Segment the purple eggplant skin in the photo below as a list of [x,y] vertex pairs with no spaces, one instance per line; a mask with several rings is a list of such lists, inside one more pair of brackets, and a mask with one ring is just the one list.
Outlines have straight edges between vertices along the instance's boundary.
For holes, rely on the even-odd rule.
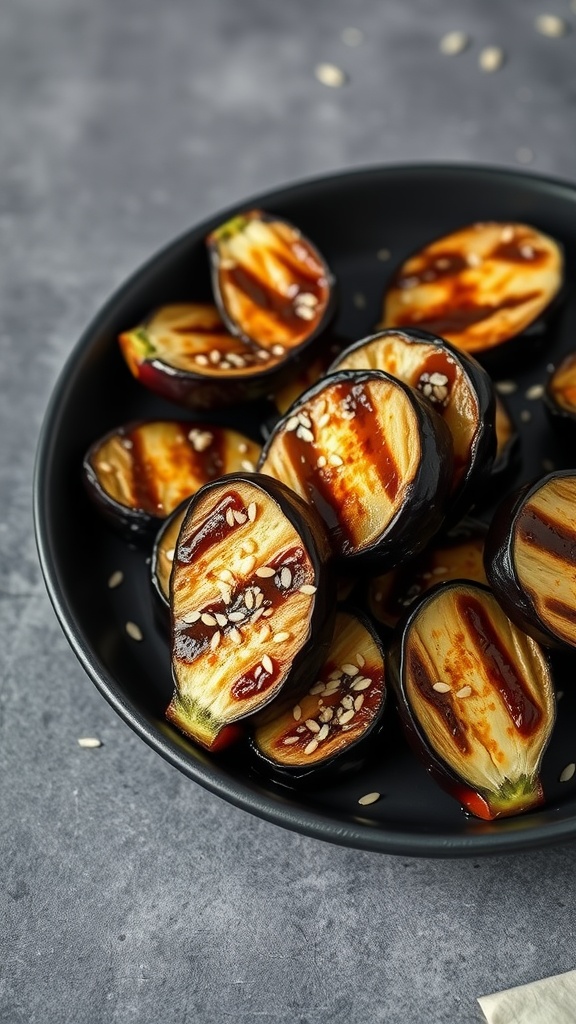
[[573,650],[572,644],[565,643],[547,627],[538,614],[529,596],[520,583],[515,566],[514,553],[514,536],[517,519],[531,496],[548,482],[561,478],[576,478],[576,468],[554,472],[524,485],[507,496],[497,508],[489,527],[485,543],[484,554],[485,571],[490,585],[501,606],[511,621],[540,644],[552,648]]
[[[312,765],[290,766],[280,765],[263,753],[256,743],[253,733],[250,737],[249,744],[253,767],[258,774],[285,787],[303,789],[329,784],[348,777],[362,768],[368,760],[377,754],[378,742],[387,721],[388,690],[385,648],[372,619],[354,606],[344,605],[336,609],[347,613],[357,619],[370,634],[381,656],[384,666],[384,683],[380,708],[366,731],[347,746],[319,764]],[[293,693],[291,702],[302,698],[316,678],[313,674],[308,676],[304,688]],[[282,693],[277,701],[283,701]],[[265,711],[270,712],[272,704]]]
[[491,474],[496,454],[496,439],[495,426],[496,406],[493,382],[487,372],[473,356],[457,348],[437,335],[412,327],[400,327],[386,329],[354,343],[337,357],[328,369],[328,373],[337,372],[340,364],[347,356],[369,345],[383,335],[401,336],[408,345],[416,343],[434,346],[442,353],[446,353],[459,368],[470,389],[476,397],[478,409],[478,425],[473,441],[467,470],[452,496],[446,515],[446,522],[448,526],[458,523],[482,494]]
[[[408,397],[415,412],[422,453],[420,464],[403,506],[377,539],[357,553],[342,555],[335,551],[338,570],[345,573],[383,572],[420,553],[431,539],[443,527],[449,505],[453,466],[453,447],[452,436],[446,424],[419,392],[388,374],[378,371],[341,371],[323,378],[302,395],[278,422],[262,451],[257,470],[261,471],[277,432],[312,398],[322,391],[328,384],[348,383],[360,385],[373,379],[386,379],[402,390]],[[408,503],[411,511],[406,513]]]

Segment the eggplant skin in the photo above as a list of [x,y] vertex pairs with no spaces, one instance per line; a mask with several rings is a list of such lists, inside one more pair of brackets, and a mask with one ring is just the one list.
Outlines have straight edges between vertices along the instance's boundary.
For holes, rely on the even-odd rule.
[[[517,530],[519,519],[532,498],[549,484],[565,479],[573,482],[576,496],[576,470],[569,469],[550,473],[534,482],[526,484],[506,497],[496,510],[488,530],[485,544],[484,559],[487,578],[502,607],[510,619],[521,629],[539,643],[547,647],[573,650],[576,646],[576,638],[572,641],[559,635],[544,621],[519,577],[516,561]],[[563,555],[558,554],[557,570],[559,577],[574,575],[574,548],[564,551]],[[572,612],[568,606],[565,610],[569,618],[576,619],[576,604]],[[552,540],[554,534],[553,523],[546,524],[548,536]],[[574,530],[574,543],[576,546],[576,530]],[[562,567],[561,557],[566,560]]]
[[[527,636],[523,638],[528,652],[524,656],[538,666],[542,676],[539,692],[535,694],[535,683],[528,692],[532,708],[525,717],[528,722],[526,758],[531,758],[531,771],[516,771],[513,778],[503,775],[497,787],[491,789],[476,785],[465,774],[459,775],[436,748],[412,707],[407,688],[407,676],[410,652],[411,630],[424,607],[440,596],[461,588],[482,602],[482,594],[493,603],[494,609],[499,607],[489,587],[464,580],[439,584],[430,591],[412,608],[396,630],[388,649],[388,678],[396,696],[397,706],[404,733],[415,754],[438,784],[461,804],[465,812],[487,821],[519,814],[535,809],[544,803],[544,795],[539,775],[542,758],[554,726],[555,716],[554,692],[547,659],[541,649]],[[486,719],[481,731],[476,737],[473,731],[474,742],[488,738],[487,753],[492,751],[489,720]],[[459,728],[457,716],[450,727],[456,748]],[[498,741],[491,755],[498,772]],[[462,665],[456,662],[454,672],[455,678]],[[535,721],[529,719],[534,710],[538,701]],[[463,668],[461,679],[462,684],[467,683]],[[510,650],[515,650],[515,644],[512,638]],[[459,695],[450,694],[455,700]],[[499,608],[500,616],[506,618]],[[494,704],[493,699],[487,707]],[[464,701],[468,694],[463,694]]]

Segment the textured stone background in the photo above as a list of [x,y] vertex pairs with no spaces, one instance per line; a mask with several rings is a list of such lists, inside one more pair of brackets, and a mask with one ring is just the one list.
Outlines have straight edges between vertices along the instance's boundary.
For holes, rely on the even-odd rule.
[[[478,862],[406,860],[344,850],[287,833],[236,810],[178,775],[116,718],[78,666],[56,623],[38,570],[29,512],[35,440],[52,386],[73,343],[105,298],[141,261],[188,224],[242,197],[297,177],[364,163],[443,159],[516,165],[533,155],[533,169],[575,177],[576,15],[565,0],[547,0],[544,9],[564,15],[573,30],[562,40],[537,36],[532,22],[543,6],[533,0],[320,0],[167,0],[4,0],[0,22],[1,434],[1,518],[0,976],[1,1024],[149,1024],[217,1024],[230,1019],[279,1024],[471,1024],[479,1019],[475,996],[575,966],[576,846]],[[453,27],[469,31],[474,45],[458,59],[440,57],[437,39]],[[344,89],[328,89],[314,80],[313,67],[324,59],[338,64],[351,79]],[[495,75],[477,69],[478,48],[491,42],[504,46],[508,63]],[[339,35],[350,24],[366,33],[363,46],[348,48]],[[76,746],[78,735],[99,735],[106,746],[90,752]]]

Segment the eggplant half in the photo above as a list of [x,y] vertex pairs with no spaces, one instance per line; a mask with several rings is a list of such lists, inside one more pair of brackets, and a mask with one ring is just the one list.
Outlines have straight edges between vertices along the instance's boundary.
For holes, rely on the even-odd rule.
[[284,482],[316,508],[327,526],[335,555],[346,560],[350,573],[363,564],[389,569],[405,558],[418,553],[442,524],[452,480],[452,438],[446,425],[419,393],[381,371],[345,372],[331,375],[305,393],[278,424],[264,447],[258,469]]
[[487,529],[484,524],[473,520],[465,520],[457,527],[440,537],[434,538],[431,544],[421,555],[386,574],[374,577],[367,582],[367,602],[370,613],[381,624],[391,629],[406,615],[406,611],[426,592],[439,583],[451,580],[462,579],[483,583],[487,582],[483,561],[484,541]]
[[486,540],[485,561],[488,580],[506,613],[522,629],[544,645],[576,647],[576,469],[553,472],[532,484],[527,485],[505,499],[494,515]]
[[240,722],[267,704],[286,687],[297,688],[303,679],[316,673],[324,661],[332,633],[334,613],[328,543],[323,525],[313,510],[281,484],[259,475],[234,474],[202,488],[192,499],[180,531],[170,581],[172,664],[175,692],[166,713],[169,721],[206,749],[220,750],[238,736]]
[[438,783],[461,803],[467,812],[487,820],[518,814],[541,805],[544,800],[539,774],[542,757],[555,721],[555,697],[548,662],[540,646],[511,623],[488,588],[461,580],[440,585],[428,593],[399,628],[390,650],[388,664],[390,679],[396,692],[401,720],[412,747]]
[[179,534],[189,503],[188,497],[166,518],[158,531],[153,547],[150,567],[152,587],[157,602],[168,617],[169,613],[170,589],[170,578]]
[[[560,244],[532,226],[520,223],[487,222],[470,225],[432,242],[414,254],[400,267],[385,294],[382,327],[417,327],[439,335],[461,349],[494,366],[505,352],[523,361],[529,341],[541,341],[550,326],[550,317],[556,311],[563,287],[564,261]],[[520,344],[511,347],[512,338]]]
[[518,431],[513,419],[504,401],[496,394],[496,404],[495,425],[497,446],[495,459],[492,467],[491,478],[491,483],[498,483],[514,470],[520,462],[520,440]]
[[274,392],[271,397],[280,415],[284,415],[295,401],[306,391],[320,380],[328,371],[330,365],[343,349],[349,346],[349,342],[335,335],[330,335],[323,344],[323,351],[314,358],[313,362],[302,368],[296,376],[280,389]]
[[567,439],[572,441],[576,433],[576,352],[570,352],[552,372],[548,379],[544,395],[544,400],[549,417],[553,425],[559,428],[559,433],[564,433]]
[[285,383],[298,370],[280,349],[267,348],[235,336],[227,330],[216,307],[205,303],[182,303],[162,307],[141,325],[120,335],[119,342],[122,353],[133,376],[152,391],[180,405],[205,410],[259,398]]
[[443,418],[452,436],[454,452],[454,464],[451,503],[451,517],[456,521],[468,510],[489,477],[496,450],[495,415],[495,395],[491,379],[483,368],[472,358],[458,351],[438,337],[415,329],[386,330],[356,343],[342,353],[333,363],[329,372],[344,370],[376,369],[389,373],[419,391]]
[[201,423],[159,420],[133,423],[117,428],[95,442],[85,456],[83,466],[84,479],[89,495],[110,523],[131,537],[154,535],[163,521],[185,498],[189,497],[204,484],[229,472],[254,469],[260,453],[260,445],[234,430]]
[[333,316],[335,308],[335,282],[326,262],[309,240],[291,223],[259,210],[251,210],[237,215],[213,231],[207,238],[214,296],[224,322],[232,334],[261,347],[275,356],[283,358],[300,352],[325,330]]

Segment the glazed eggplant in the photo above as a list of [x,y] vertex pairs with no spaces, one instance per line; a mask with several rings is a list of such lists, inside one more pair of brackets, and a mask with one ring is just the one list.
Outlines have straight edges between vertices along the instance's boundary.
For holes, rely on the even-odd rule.
[[318,510],[328,529],[335,554],[344,560],[352,573],[362,564],[389,569],[405,558],[418,553],[442,524],[452,478],[452,439],[445,423],[418,392],[381,371],[346,371],[329,376],[305,393],[278,424],[264,447],[258,469],[262,472],[283,481]]
[[297,365],[292,366],[284,354],[237,337],[227,330],[215,306],[204,303],[182,303],[161,307],[145,323],[119,336],[119,344],[127,364],[134,377],[151,390],[178,404],[197,409],[211,409],[260,398],[282,384],[299,370]]
[[396,691],[401,720],[413,748],[433,776],[470,814],[488,820],[521,813],[543,804],[544,798],[539,776],[541,761],[555,721],[555,693],[546,657],[538,644],[511,623],[488,588],[461,580],[439,585],[426,595],[398,630],[388,658],[389,677]]
[[545,388],[544,399],[551,423],[571,441],[576,433],[576,352],[572,352],[566,355],[550,375]]
[[306,391],[320,380],[328,371],[329,366],[344,348],[348,347],[349,342],[333,334],[328,340],[329,344],[323,345],[323,351],[315,357],[312,363],[301,369],[297,376],[280,389],[274,392],[272,399],[278,411],[281,415],[285,414],[294,402]]
[[234,217],[212,232],[206,240],[211,264],[213,292],[222,317],[230,332],[269,351],[274,356],[286,358],[300,352],[326,329],[335,312],[335,282],[326,262],[317,250],[294,225],[271,214],[258,210],[249,210]]
[[334,621],[330,551],[323,525],[313,510],[282,484],[260,475],[233,474],[201,489],[192,499],[180,531],[170,582],[172,629],[172,666],[176,692],[166,713],[169,721],[205,748],[218,751],[238,736],[239,722],[265,705],[287,687],[298,687],[309,672],[313,676],[325,659]]
[[506,613],[520,628],[544,645],[576,648],[576,521],[574,513],[576,506],[576,469],[553,472],[532,484],[526,485],[505,499],[495,513],[486,538],[485,561],[488,580]]
[[351,770],[361,765],[381,727],[386,697],[384,654],[376,634],[365,618],[356,613],[341,611],[336,616],[334,635],[327,660],[319,673],[297,699],[288,702],[281,696],[255,718],[252,743],[260,769],[288,783],[304,779],[325,780],[327,776]]
[[459,520],[480,493],[490,474],[496,450],[495,415],[495,395],[491,379],[486,372],[473,358],[459,352],[440,338],[419,330],[409,329],[405,331],[387,330],[357,342],[342,353],[333,363],[329,371],[375,369],[389,373],[418,390],[444,419],[452,435],[454,454],[454,469],[452,486],[451,515],[454,521]]
[[[563,253],[560,244],[531,225],[509,222],[488,222],[470,225],[432,242],[407,259],[397,272],[385,294],[382,327],[409,326],[429,330],[493,366],[506,353],[523,360],[530,340],[536,342],[542,339],[550,325],[550,318],[557,309],[563,286]],[[520,344],[511,346],[512,338]]]
[[520,441],[518,431],[511,415],[504,401],[496,394],[496,404],[495,425],[497,446],[495,459],[492,467],[491,478],[492,483],[498,483],[516,468],[520,460]]
[[153,548],[150,567],[152,587],[157,601],[168,617],[169,610],[170,588],[170,578],[179,534],[189,503],[188,497],[165,519],[157,533]]
[[209,481],[236,470],[253,471],[260,452],[260,446],[245,436],[233,430],[200,423],[158,420],[132,423],[115,429],[96,441],[87,452],[83,465],[84,479],[89,495],[110,523],[131,537],[153,535],[166,517],[184,500]]
[[487,529],[484,524],[473,520],[464,520],[459,526],[440,537],[434,538],[431,544],[421,555],[386,574],[369,579],[367,589],[367,602],[370,613],[381,624],[391,629],[406,615],[406,610],[426,592],[440,582],[462,579],[483,583],[487,582],[483,561],[484,541]]

